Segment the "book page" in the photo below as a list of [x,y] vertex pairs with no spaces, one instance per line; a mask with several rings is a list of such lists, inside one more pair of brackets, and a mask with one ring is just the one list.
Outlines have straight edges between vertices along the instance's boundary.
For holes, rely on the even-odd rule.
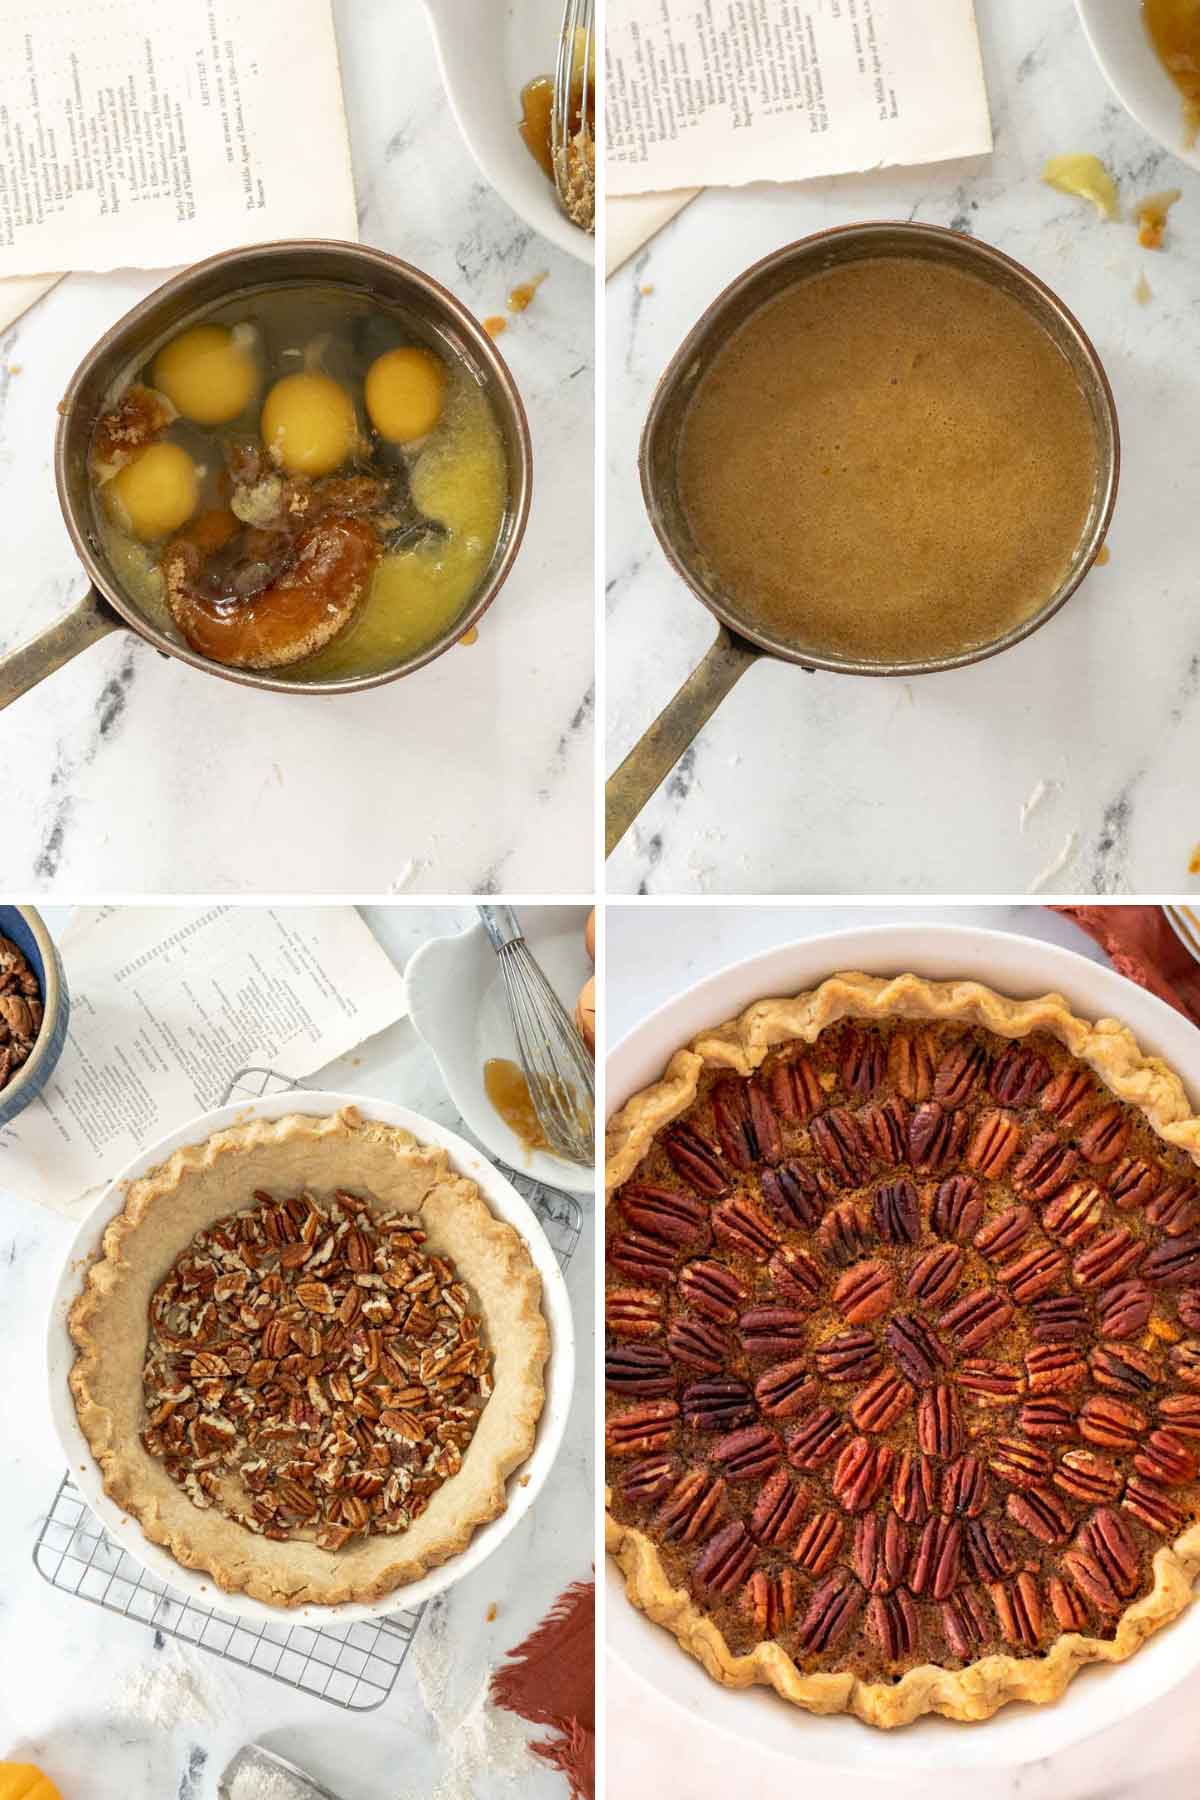
[[159,0],[70,0],[46,7],[35,0],[0,0],[0,277],[60,269],[100,271],[123,267],[156,268],[191,262],[238,245],[294,236],[357,237],[355,200],[330,0],[192,0],[167,6]]
[[758,180],[790,181],[897,164],[913,164],[989,152],[993,142],[972,0],[612,0],[608,17],[605,100],[607,193],[617,196],[707,185],[735,186]]
[[350,1050],[407,1013],[404,979],[353,907],[122,908],[79,914],[59,941],[72,1005],[69,1034],[60,1062],[43,1093],[0,1136],[0,1185],[62,1213],[82,1214],[91,1195],[142,1150],[193,1117],[220,1104],[233,1077],[247,1067],[264,1066],[299,1080]]

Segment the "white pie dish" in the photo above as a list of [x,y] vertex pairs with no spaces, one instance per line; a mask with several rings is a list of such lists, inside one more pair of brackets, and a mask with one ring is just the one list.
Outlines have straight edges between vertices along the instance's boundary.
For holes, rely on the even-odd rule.
[[[487,1058],[517,1056],[499,962],[481,922],[464,931],[428,941],[414,953],[405,971],[410,1018],[436,1060],[449,1094],[463,1120],[489,1151],[512,1168],[550,1186],[578,1195],[593,1193],[594,1168],[575,1165],[545,1151],[530,1151],[497,1113],[484,1088],[483,1067]],[[583,942],[588,908],[575,906],[539,906],[516,910],[530,948],[570,1016],[577,994],[594,969]]]
[[[907,1780],[924,1773],[991,1769],[1039,1760],[1108,1727],[1156,1700],[1200,1665],[1200,1606],[1194,1605],[1120,1665],[1087,1667],[1077,1674],[1062,1699],[1042,1707],[1010,1703],[987,1721],[966,1725],[929,1715],[890,1733],[864,1725],[852,1716],[816,1717],[784,1702],[768,1689],[729,1690],[708,1677],[667,1632],[649,1621],[627,1601],[620,1574],[607,1560],[609,1650],[633,1676],[699,1723],[767,1752],[829,1770]],[[1083,1017],[1114,1016],[1129,1026],[1143,1050],[1159,1054],[1179,1073],[1200,1110],[1200,1032],[1171,1008],[1101,965],[1050,944],[1004,933],[943,924],[878,926],[836,933],[768,951],[695,984],[652,1014],[611,1051],[607,1064],[607,1103],[610,1113],[660,1075],[671,1054],[703,1028],[729,1020],[755,1000],[806,991],[839,970],[888,975],[909,971],[934,979],[974,978],[1020,999],[1056,991]]]
[[1095,60],[1117,99],[1138,124],[1169,152],[1194,168],[1200,168],[1200,144],[1187,145],[1182,95],[1160,61],[1147,32],[1137,0],[1076,0],[1080,21]]
[[448,102],[467,146],[486,181],[533,230],[584,264],[595,264],[595,238],[575,226],[562,214],[552,185],[518,135],[521,90],[532,79],[553,73],[562,16],[562,0],[424,0]]
[[[228,1615],[263,1623],[319,1621],[325,1624],[373,1619],[417,1606],[472,1572],[501,1544],[533,1504],[560,1448],[572,1397],[574,1374],[574,1329],[565,1282],[551,1246],[528,1204],[476,1149],[445,1128],[399,1105],[342,1094],[294,1090],[252,1101],[231,1104],[188,1122],[137,1157],[107,1186],[82,1224],[68,1252],[51,1307],[48,1336],[48,1369],[51,1412],[73,1481],[109,1536],[154,1575],[193,1600]],[[273,1119],[295,1113],[327,1116],[352,1105],[365,1116],[409,1131],[422,1142],[444,1148],[456,1170],[476,1182],[492,1211],[519,1231],[540,1274],[551,1347],[545,1371],[545,1402],[532,1455],[509,1479],[506,1511],[477,1530],[466,1549],[427,1575],[372,1603],[276,1608],[242,1594],[224,1593],[206,1573],[185,1569],[166,1550],[147,1541],[137,1521],[126,1514],[105,1494],[101,1473],[77,1419],[68,1380],[76,1352],[66,1318],[110,1221],[121,1211],[129,1183],[159,1164],[177,1148],[200,1142],[225,1127],[258,1118]]]

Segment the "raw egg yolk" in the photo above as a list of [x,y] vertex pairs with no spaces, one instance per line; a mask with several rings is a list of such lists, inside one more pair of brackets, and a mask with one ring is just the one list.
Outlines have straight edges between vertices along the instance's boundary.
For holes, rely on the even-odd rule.
[[158,352],[153,368],[153,385],[167,396],[183,417],[203,425],[215,425],[229,422],[241,414],[253,398],[257,385],[257,369],[253,358],[227,327],[200,324],[184,332]]
[[165,440],[147,446],[122,468],[103,491],[120,524],[124,525],[144,542],[160,539],[176,531],[190,518],[196,507],[198,495],[197,471],[191,457],[177,444]]
[[426,349],[407,347],[390,351],[375,359],[368,372],[365,385],[366,407],[372,423],[383,438],[402,445],[425,437],[437,423],[443,410],[447,372],[440,360]]
[[290,474],[318,477],[333,472],[349,457],[357,436],[357,421],[351,396],[331,377],[317,370],[288,375],[274,384],[267,397],[261,417],[261,436],[273,460]]

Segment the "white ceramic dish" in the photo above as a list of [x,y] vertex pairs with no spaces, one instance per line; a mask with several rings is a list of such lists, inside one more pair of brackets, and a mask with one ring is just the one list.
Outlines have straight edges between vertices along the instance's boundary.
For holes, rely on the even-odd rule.
[[1167,150],[1195,168],[1200,168],[1200,146],[1186,144],[1183,98],[1162,65],[1145,28],[1138,0],[1075,0],[1089,46],[1107,82],[1122,105],[1141,126]]
[[[462,933],[429,941],[412,956],[405,973],[411,1021],[435,1058],[454,1104],[471,1131],[505,1164],[555,1188],[576,1194],[591,1194],[594,1186],[593,1169],[575,1166],[543,1151],[530,1151],[497,1113],[483,1087],[483,1066],[492,1057],[516,1058],[515,1044],[497,956],[479,922]],[[568,1012],[573,1015],[576,996],[594,969],[583,944],[587,908],[566,906],[541,906],[517,911],[531,949]]]
[[[261,1622],[355,1622],[413,1607],[441,1592],[478,1567],[502,1543],[534,1503],[559,1450],[571,1402],[574,1377],[574,1331],[565,1282],[551,1246],[532,1211],[518,1193],[474,1148],[450,1131],[401,1106],[350,1095],[294,1090],[248,1103],[232,1104],[192,1120],[135,1159],[106,1189],[78,1231],[65,1262],[51,1308],[47,1347],[51,1412],[74,1482],[110,1537],[154,1575],[199,1603],[217,1607],[222,1613]],[[163,1161],[174,1149],[202,1141],[219,1129],[254,1118],[276,1118],[291,1113],[327,1115],[352,1104],[365,1116],[411,1131],[420,1141],[446,1149],[455,1168],[478,1184],[494,1213],[514,1226],[524,1239],[542,1278],[544,1309],[551,1335],[545,1405],[531,1457],[510,1479],[507,1510],[477,1531],[466,1550],[419,1580],[374,1603],[276,1609],[242,1594],[225,1594],[203,1573],[189,1570],[145,1538],[137,1522],[122,1512],[104,1493],[100,1471],[78,1424],[67,1379],[76,1353],[65,1323],[85,1270],[98,1251],[106,1227],[123,1206],[128,1183]]]
[[[931,1716],[887,1734],[845,1715],[823,1718],[807,1715],[763,1688],[733,1692],[716,1683],[663,1631],[628,1604],[615,1565],[607,1561],[609,1649],[630,1671],[674,1705],[707,1725],[763,1750],[833,1770],[909,1780],[923,1772],[994,1769],[1039,1760],[1106,1728],[1162,1696],[1200,1664],[1200,1604],[1152,1638],[1126,1664],[1082,1670],[1059,1702],[1048,1706],[1009,1705],[984,1724],[965,1725]],[[910,970],[930,978],[975,978],[1019,998],[1057,990],[1084,1017],[1115,1016],[1131,1028],[1143,1049],[1159,1054],[1177,1070],[1200,1108],[1200,1032],[1174,1010],[1101,965],[1053,945],[1013,935],[939,924],[879,926],[837,933],[769,951],[698,983],[652,1015],[613,1050],[606,1065],[609,1110],[660,1075],[671,1053],[704,1027],[722,1023],[759,998],[805,991],[840,969],[887,975]]]
[[532,78],[553,73],[562,17],[562,0],[424,0],[449,104],[464,139],[484,178],[522,219],[539,234],[580,261],[592,265],[595,259],[595,238],[570,223],[559,208],[554,189],[518,135],[521,90]]

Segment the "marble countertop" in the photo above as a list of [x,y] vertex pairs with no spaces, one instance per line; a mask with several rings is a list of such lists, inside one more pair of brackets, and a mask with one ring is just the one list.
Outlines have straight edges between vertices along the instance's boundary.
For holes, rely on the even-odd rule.
[[[2,1629],[4,1679],[0,1687],[0,1753],[38,1761],[60,1785],[66,1800],[214,1800],[217,1776],[240,1744],[255,1738],[311,1772],[345,1800],[499,1800],[518,1791],[529,1800],[563,1800],[563,1777],[521,1752],[520,1739],[546,1735],[502,1714],[494,1715],[492,1767],[463,1776],[463,1746],[471,1769],[482,1741],[468,1716],[458,1732],[458,1763],[446,1734],[469,1708],[487,1672],[530,1632],[570,1581],[589,1578],[592,1564],[593,1217],[585,1201],[586,1229],[567,1274],[577,1333],[577,1388],[563,1449],[534,1508],[484,1566],[431,1604],[391,1697],[375,1712],[350,1714],[150,1631],[46,1586],[30,1560],[34,1538],[62,1473],[63,1458],[50,1424],[44,1397],[46,1311],[73,1225],[0,1191],[0,1427],[5,1447],[5,1479],[0,1485],[0,1538],[6,1546]],[[323,1073],[326,1085],[396,1099],[461,1132],[433,1061],[407,1020],[401,1022]],[[368,908],[365,916],[400,967],[421,941],[471,922],[467,909]],[[190,1685],[177,1722],[157,1725],[129,1698],[146,1691],[152,1706],[170,1705],[165,1672],[179,1667]],[[44,914],[56,931],[65,916],[52,907]],[[449,1669],[448,1692],[441,1694],[441,1671]]]
[[[609,862],[610,892],[922,893],[1052,891],[1066,893],[1179,892],[1199,885],[1186,871],[1200,832],[1194,773],[1200,722],[1200,618],[1192,593],[1200,539],[1200,440],[1195,429],[1200,382],[1200,310],[1195,275],[1200,216],[1200,175],[1159,149],[1115,103],[1087,48],[1071,0],[984,0],[977,6],[996,138],[992,157],[801,184],[706,192],[608,283],[608,769],[614,769],[709,646],[714,623],[668,568],[645,518],[634,459],[652,387],[685,333],[720,290],[759,256],[816,230],[862,219],[903,217],[969,231],[1017,257],[1058,291],[1093,337],[1115,388],[1124,441],[1123,483],[1109,540],[1112,555],[1050,624],[1006,655],[961,671],[899,682],[812,674],[765,660],[747,673]],[[1117,176],[1126,203],[1164,186],[1183,189],[1164,253],[1141,252],[1131,223],[1102,224],[1091,207],[1050,190],[1037,177],[1052,153],[1095,151]],[[1134,290],[1144,270],[1154,299],[1139,306]]]
[[[843,907],[821,905],[789,908],[608,907],[606,924],[606,992],[608,1041],[615,1044],[648,1014],[683,989],[738,960],[799,938],[884,922],[946,921],[1036,936],[1106,963],[1103,953],[1073,923],[1038,907]],[[625,1800],[649,1800],[649,1796],[681,1791],[690,1800],[776,1800],[782,1792],[821,1793],[843,1800],[877,1800],[881,1794],[921,1795],[924,1800],[961,1800],[965,1783],[961,1772],[909,1781],[876,1772],[849,1776],[756,1750],[753,1744],[705,1727],[693,1714],[662,1703],[653,1689],[610,1654],[606,1663],[609,1791]],[[1200,1704],[1199,1673],[1161,1700],[1112,1729],[1062,1752],[1019,1768],[970,1771],[973,1800],[1192,1800],[1196,1789],[1196,1709]],[[619,1593],[611,1593],[609,1605],[625,1604]]]
[[[252,692],[201,675],[122,632],[94,646],[0,716],[0,886],[30,892],[571,892],[592,888],[592,590],[593,272],[535,236],[484,183],[447,109],[420,0],[334,0],[358,195],[360,236],[430,271],[480,317],[502,312],[512,286],[548,271],[530,309],[512,322],[501,343],[531,416],[535,472],[533,511],[519,563],[471,646],[457,646],[409,679],[361,694],[323,699]],[[130,272],[69,278],[0,337],[0,478],[7,531],[0,653],[50,626],[85,586],[57,507],[51,463],[56,404],[76,364],[98,335],[164,276]]]

